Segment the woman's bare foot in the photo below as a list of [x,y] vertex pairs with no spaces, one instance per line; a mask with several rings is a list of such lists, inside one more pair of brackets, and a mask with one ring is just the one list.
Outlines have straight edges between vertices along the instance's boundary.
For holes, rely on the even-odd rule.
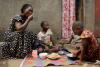
[[78,60],[74,62],[76,63],[74,64],[78,64],[81,65],[82,63],[82,61]]

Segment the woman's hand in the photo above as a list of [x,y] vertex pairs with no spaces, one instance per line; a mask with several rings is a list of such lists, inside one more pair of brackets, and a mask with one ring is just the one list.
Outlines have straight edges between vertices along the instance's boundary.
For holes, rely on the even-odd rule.
[[19,32],[25,30],[30,21],[33,19],[33,15],[30,15],[27,20],[26,20],[24,24],[23,24],[20,22],[16,22],[15,25],[17,30],[15,30]]
[[78,60],[74,62],[76,63],[75,64],[81,65],[82,63],[82,61]]
[[28,20],[29,23],[32,19],[33,21],[33,15],[30,15],[27,20]]

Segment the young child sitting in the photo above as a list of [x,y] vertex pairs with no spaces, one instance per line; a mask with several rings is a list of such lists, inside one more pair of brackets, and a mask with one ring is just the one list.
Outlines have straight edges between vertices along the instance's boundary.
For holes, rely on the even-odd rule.
[[45,51],[51,51],[49,50],[53,51],[53,46],[54,48],[53,44],[54,46],[53,39],[53,33],[49,27],[49,25],[47,21],[42,21],[41,23],[41,27],[42,29],[38,34],[37,36],[39,40],[43,42],[45,45],[44,44],[45,48]]
[[42,31],[39,32],[37,36],[39,40],[43,41],[44,43],[50,45],[48,46],[52,46],[52,40],[51,39],[53,34],[50,28],[49,29],[49,25],[47,21],[42,21],[41,24]]

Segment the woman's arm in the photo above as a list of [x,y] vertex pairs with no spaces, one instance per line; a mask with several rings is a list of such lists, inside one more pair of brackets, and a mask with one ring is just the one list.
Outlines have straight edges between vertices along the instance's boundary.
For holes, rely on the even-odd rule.
[[26,20],[24,24],[19,23],[21,22],[16,22],[15,25],[17,31],[19,32],[25,30],[29,23],[32,19],[33,16],[31,16],[33,15],[29,16],[27,20]]
[[80,54],[80,61],[83,61],[83,57],[84,49],[82,45],[80,48],[81,53]]
[[68,44],[72,44],[71,43],[74,38],[74,36],[72,35],[68,42]]

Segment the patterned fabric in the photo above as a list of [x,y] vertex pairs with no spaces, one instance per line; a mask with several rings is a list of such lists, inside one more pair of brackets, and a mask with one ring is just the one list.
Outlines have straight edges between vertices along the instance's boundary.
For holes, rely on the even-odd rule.
[[82,32],[81,37],[82,38],[92,38],[93,34],[93,33],[88,30],[86,30]]
[[25,17],[23,17],[19,15],[17,16],[12,19],[12,23],[10,25],[8,29],[5,33],[5,43],[1,46],[3,47],[0,47],[2,49],[2,53],[1,51],[3,57],[9,57],[7,56],[12,57],[16,57],[16,56],[20,58],[20,57],[24,57],[29,53],[32,51],[32,47],[33,43],[34,42],[36,38],[33,34],[32,32],[28,31],[16,32],[15,22],[22,23],[22,25],[25,21],[26,20]]
[[38,58],[35,59],[31,56],[27,57],[22,61],[22,63],[20,65],[20,67],[44,67],[50,64],[57,65],[55,66],[64,65],[64,66],[67,65],[67,57],[63,56],[62,55],[61,59],[55,60],[45,59],[45,60]]
[[[83,39],[86,39],[87,41],[87,43],[83,44],[83,60],[90,61],[96,61],[98,58],[98,46],[97,41],[92,32],[88,31],[89,30],[84,30],[81,35],[82,40]],[[90,39],[91,40],[88,39],[89,37]]]
[[87,30],[84,30],[81,35],[80,37],[83,38],[91,38],[91,41],[94,46],[98,46],[97,40],[96,39],[94,35],[91,31]]
[[62,38],[66,39],[70,39],[73,32],[72,31],[72,26],[75,21],[75,0],[62,0],[63,6],[62,4],[63,8],[62,19]]

